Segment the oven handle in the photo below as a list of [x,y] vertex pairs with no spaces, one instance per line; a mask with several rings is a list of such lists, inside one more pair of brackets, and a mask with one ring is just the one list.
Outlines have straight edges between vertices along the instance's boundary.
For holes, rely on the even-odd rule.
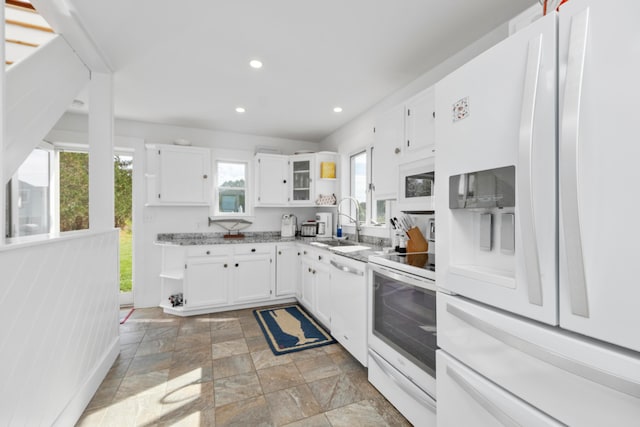
[[[414,399],[426,406],[434,412],[436,412],[437,408],[435,403],[436,401],[432,395],[416,385],[412,382],[386,366],[387,362],[373,351],[370,348],[369,353],[370,356],[378,366],[397,386]],[[418,388],[428,396],[428,398],[417,394],[411,387],[412,386]]]
[[431,291],[436,292],[436,286],[434,281],[426,278],[418,278],[415,276],[410,276],[398,271],[393,270],[373,264],[369,261],[368,265],[371,270],[379,274],[392,279],[396,281],[406,283],[410,285],[426,289]]

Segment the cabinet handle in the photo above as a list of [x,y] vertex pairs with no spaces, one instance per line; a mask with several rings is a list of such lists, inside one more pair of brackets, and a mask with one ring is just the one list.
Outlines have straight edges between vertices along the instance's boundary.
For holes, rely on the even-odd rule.
[[311,272],[312,272],[312,270],[309,266],[308,271]]
[[322,256],[320,255],[318,255],[318,260],[322,260]]
[[312,273],[315,274],[316,274],[316,270],[313,270]]
[[346,340],[350,340],[349,339],[347,335],[343,335],[343,336]]
[[227,268],[228,266],[229,265],[225,263],[224,266],[224,268]]
[[297,255],[299,256],[302,254],[299,252],[297,252]]
[[207,179],[208,177],[209,176],[205,174],[204,176],[203,174],[203,179]]
[[257,249],[253,248],[251,250],[252,254],[254,252],[256,252],[256,250]]
[[303,253],[304,253],[305,256],[307,253],[306,249]]
[[284,181],[283,179],[283,183],[286,184],[287,182],[286,178]]
[[280,251],[278,251],[278,255],[281,255],[283,253]]
[[238,267],[240,265],[237,263],[236,262],[235,267]]
[[206,255],[210,255],[210,251],[206,251]]
[[399,154],[401,152],[400,148],[396,147],[394,151],[395,154]]

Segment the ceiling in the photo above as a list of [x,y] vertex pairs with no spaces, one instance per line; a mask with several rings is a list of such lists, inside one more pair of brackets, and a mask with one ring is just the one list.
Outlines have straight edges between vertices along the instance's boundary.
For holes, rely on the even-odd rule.
[[[99,2],[68,0],[77,17],[115,72],[115,111],[118,118],[311,141],[319,141],[428,70],[533,4],[537,0],[398,0],[394,1],[348,0],[327,0],[320,2],[297,0],[192,0],[183,2],[160,0],[114,0]],[[263,61],[263,69],[253,69],[247,64],[254,58]],[[239,105],[247,110],[242,115],[234,111]],[[332,112],[335,105],[344,108],[341,113]]]

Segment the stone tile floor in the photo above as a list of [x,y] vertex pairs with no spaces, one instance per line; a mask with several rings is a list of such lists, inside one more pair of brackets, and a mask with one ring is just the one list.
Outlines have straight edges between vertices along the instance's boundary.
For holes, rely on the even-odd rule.
[[367,370],[338,344],[320,347],[277,357],[272,354],[254,317],[251,309],[182,318],[164,314],[161,309],[135,309],[131,317],[120,327],[121,339],[120,354],[79,421],[78,426],[332,426],[411,426],[408,422],[367,380]]

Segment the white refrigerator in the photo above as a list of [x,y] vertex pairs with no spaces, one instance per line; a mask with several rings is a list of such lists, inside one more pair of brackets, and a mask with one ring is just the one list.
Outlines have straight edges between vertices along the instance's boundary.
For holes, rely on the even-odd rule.
[[[640,94],[640,2],[629,0],[571,0],[555,12],[542,17],[450,74],[436,85],[436,206],[438,269],[438,355],[437,376],[439,426],[473,425],[478,426],[507,425],[640,426],[640,280],[637,266],[640,255],[640,197],[634,186],[640,182],[640,145],[636,101]],[[476,411],[466,415],[459,409],[463,401]]]

